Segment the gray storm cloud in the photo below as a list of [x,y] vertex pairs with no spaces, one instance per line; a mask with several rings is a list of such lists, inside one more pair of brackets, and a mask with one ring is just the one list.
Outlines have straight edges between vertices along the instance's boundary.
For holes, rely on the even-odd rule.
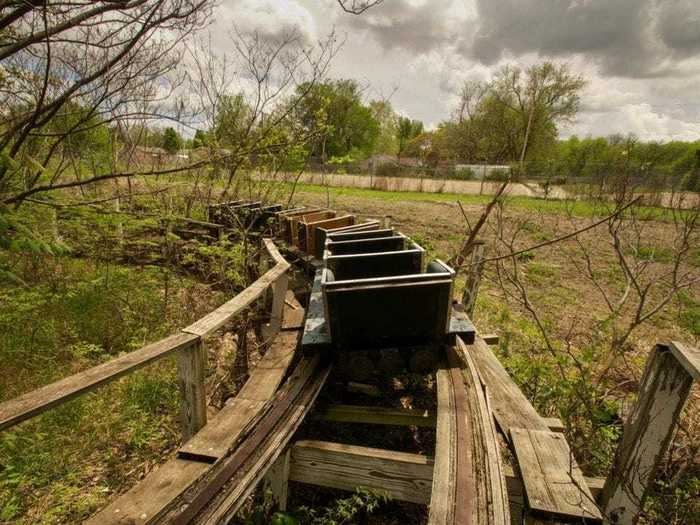
[[369,32],[380,45],[387,50],[397,48],[420,53],[425,53],[449,44],[459,44],[470,29],[463,22],[462,10],[453,0],[434,0],[418,3],[396,0],[392,0],[377,7],[361,16],[350,19],[349,28],[356,30]]
[[505,55],[517,56],[533,52],[546,56],[559,57],[575,54],[580,54],[598,64],[605,74],[636,78],[660,76],[676,69],[677,65],[674,60],[688,57],[700,49],[700,5],[694,0],[510,0],[496,2],[489,0],[477,0],[479,26],[472,45],[473,57],[485,63],[495,63]]

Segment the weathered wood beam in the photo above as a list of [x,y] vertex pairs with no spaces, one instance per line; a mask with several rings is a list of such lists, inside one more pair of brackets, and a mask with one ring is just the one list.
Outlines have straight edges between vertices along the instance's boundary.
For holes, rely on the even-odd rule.
[[330,421],[369,424],[428,427],[434,427],[436,423],[436,413],[430,410],[351,405],[330,405],[319,411],[315,416],[319,419]]
[[480,334],[480,336],[485,343],[490,346],[494,346],[499,344],[499,335],[495,334]]
[[511,429],[511,439],[527,496],[528,507],[537,514],[567,520],[576,519],[586,522],[598,522],[602,520],[602,516],[590,491],[579,489],[586,486],[584,478],[562,434],[548,431],[521,429]]
[[433,463],[432,459],[422,455],[365,447],[318,441],[298,441],[291,447],[290,480],[320,486],[352,491],[359,487],[382,491],[390,497],[398,500],[424,504],[429,503],[432,483]]
[[187,441],[206,425],[207,418],[206,409],[207,405],[206,398],[205,379],[207,362],[206,361],[206,354],[201,340],[178,353],[179,386],[181,399],[180,412],[183,442]]
[[[290,462],[286,480],[313,485],[351,491],[359,487],[382,491],[391,499],[418,503],[426,505],[430,503],[433,481],[434,458],[431,456],[314,440],[300,440],[289,446]],[[503,469],[509,500],[522,507],[525,496],[522,481],[512,467],[504,466]],[[596,496],[600,493],[605,479],[585,477],[585,481],[591,492]],[[284,462],[282,454],[277,464]],[[284,478],[284,471],[277,482]],[[321,465],[320,470],[315,467]]]
[[269,254],[276,264],[252,284],[226,303],[194,323],[183,329],[184,332],[204,337],[212,333],[220,328],[262,296],[267,290],[272,285],[288,271],[290,265],[281,255],[271,239],[263,238],[263,242]]
[[[516,454],[515,443],[518,436],[514,436],[514,430],[522,429],[538,432],[535,436],[551,434],[546,420],[538,415],[536,411],[484,341],[477,336],[473,345],[457,345],[460,352],[474,358],[481,378],[488,393],[493,414],[504,435]],[[602,517],[594,504],[595,500],[585,485],[579,482],[582,474],[569,450],[565,440],[561,434],[554,434],[553,442],[558,445],[544,451],[548,454],[547,463],[551,466],[543,465],[544,472],[539,473],[534,469],[527,469],[523,474],[533,487],[542,481],[552,479],[556,490],[550,493],[549,507],[556,508],[567,519],[580,519],[581,513],[568,503],[591,502],[585,509],[587,514],[598,520]],[[518,458],[521,468],[533,457],[525,452],[526,443],[520,440],[520,454]],[[531,508],[535,513],[542,512],[537,503],[531,502]],[[563,470],[558,468],[562,465],[568,467]],[[549,469],[560,469],[555,473]]]
[[310,358],[303,357],[285,385],[272,401],[270,409],[250,432],[231,455],[223,459],[187,500],[187,507],[175,506],[170,514],[164,517],[165,522],[180,525],[188,524],[196,518],[200,524],[227,524],[284,450],[313,404],[330,372],[330,366],[323,364],[317,355]]
[[183,333],[178,333],[112,360],[45,386],[0,404],[0,430],[8,428],[47,410],[117,379],[168,355],[195,345],[199,340],[199,336]]
[[[366,424],[430,427],[436,427],[436,411],[425,409],[397,408],[357,405],[345,405],[339,404],[326,406],[314,414],[314,418],[330,421]],[[565,426],[559,418],[553,417],[542,418],[551,432],[564,432]]]
[[617,448],[613,466],[602,493],[601,503],[607,518],[613,523],[627,525],[636,523],[647,493],[670,442],[677,421],[689,394],[694,378],[698,378],[698,352],[676,342],[669,345],[657,345],[651,352],[639,389],[639,396],[633,412],[624,427],[622,438]]
[[294,332],[281,332],[256,367],[252,370],[249,378],[239,393],[191,439],[181,447],[176,457],[157,467],[136,485],[86,522],[95,525],[108,525],[142,523],[153,523],[159,520],[173,502],[194,486],[213,468],[215,462],[230,452],[241,439],[260,419],[270,405],[269,400],[275,393],[293,357],[297,340]]

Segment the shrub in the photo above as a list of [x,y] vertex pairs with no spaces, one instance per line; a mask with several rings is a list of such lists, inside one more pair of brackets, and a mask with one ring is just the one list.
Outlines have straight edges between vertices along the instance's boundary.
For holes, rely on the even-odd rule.
[[401,168],[398,164],[390,163],[384,163],[379,165],[375,169],[375,175],[383,177],[397,177],[401,175]]
[[517,170],[511,170],[510,174],[509,171],[505,169],[495,169],[490,171],[484,176],[484,180],[491,181],[495,181],[502,182],[508,179],[511,172],[512,174],[512,180],[517,180],[518,178]]
[[454,170],[448,178],[459,180],[473,180],[477,179],[477,176],[473,169],[468,167],[463,167],[458,169],[454,169]]

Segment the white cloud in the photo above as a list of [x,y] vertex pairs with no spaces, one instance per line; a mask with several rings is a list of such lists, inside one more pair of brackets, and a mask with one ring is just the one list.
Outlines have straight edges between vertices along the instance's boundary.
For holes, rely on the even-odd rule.
[[[296,27],[310,40],[316,40],[336,28],[347,41],[333,63],[332,76],[355,78],[371,87],[366,91],[369,98],[389,94],[395,85],[399,88],[390,101],[400,113],[422,120],[428,128],[449,117],[460,85],[466,79],[487,79],[505,62],[527,66],[549,57],[565,62],[590,81],[582,96],[582,109],[576,123],[562,130],[563,134],[596,135],[631,132],[647,140],[700,139],[700,103],[695,100],[700,77],[700,57],[695,57],[699,19],[696,0],[620,0],[627,8],[606,0],[576,0],[555,2],[566,10],[547,8],[551,0],[389,0],[358,17],[343,13],[333,0],[237,0],[218,7],[216,27],[254,28],[272,36],[287,28]],[[540,24],[528,24],[532,13],[545,15]],[[551,17],[553,13],[571,17],[564,23]],[[522,29],[519,35],[507,33]],[[474,35],[482,40],[475,45]]]

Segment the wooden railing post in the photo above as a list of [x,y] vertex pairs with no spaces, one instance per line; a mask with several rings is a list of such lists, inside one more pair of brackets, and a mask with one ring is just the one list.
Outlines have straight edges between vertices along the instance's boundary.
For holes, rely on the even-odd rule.
[[473,316],[475,306],[480,282],[484,264],[485,245],[483,241],[475,241],[472,247],[471,258],[468,270],[462,301],[465,311],[469,317]]
[[270,326],[270,332],[272,336],[279,331],[282,323],[283,317],[284,304],[288,287],[289,277],[287,271],[279,276],[272,286],[273,293]]
[[699,376],[700,352],[677,343],[668,345],[657,345],[649,357],[644,375],[639,388],[639,396],[632,415],[625,425],[623,435],[617,449],[613,466],[604,486],[600,502],[606,516],[612,524],[633,525],[638,519],[647,491],[666,452],[680,413],[689,394],[693,379]]
[[190,439],[200,429],[206,424],[206,401],[205,382],[206,356],[201,339],[189,347],[180,351],[178,357],[179,382],[181,397],[181,416],[183,443]]
[[264,479],[265,497],[273,507],[281,511],[287,511],[288,490],[288,486],[290,467],[290,461],[291,449],[287,448],[277,459],[266,473]]

